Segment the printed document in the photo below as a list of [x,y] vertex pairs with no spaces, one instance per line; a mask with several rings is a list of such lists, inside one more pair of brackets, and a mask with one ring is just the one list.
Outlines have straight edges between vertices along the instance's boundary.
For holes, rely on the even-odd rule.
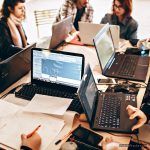
[[63,98],[51,96],[42,95],[38,94],[36,94],[33,98],[31,102],[29,103],[28,104],[24,109],[24,111],[31,112],[38,112],[47,114],[60,115],[64,115],[64,114],[69,106],[72,100],[67,98]]

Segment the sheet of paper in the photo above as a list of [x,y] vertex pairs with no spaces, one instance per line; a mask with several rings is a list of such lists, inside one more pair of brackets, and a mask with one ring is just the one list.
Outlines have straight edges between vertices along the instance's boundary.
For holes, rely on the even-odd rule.
[[15,97],[15,94],[10,94],[8,95],[2,100],[5,101],[15,104],[19,106],[23,106],[22,107],[27,105],[30,101],[22,99],[22,98]]
[[45,150],[48,145],[52,142],[59,133],[63,127],[64,125],[64,121],[45,114],[35,113],[29,113],[25,112],[23,113],[18,113],[13,117],[9,118],[5,118],[5,122],[7,122],[7,123],[4,127],[0,129],[0,143],[3,143],[15,149],[20,149],[21,140],[20,136],[22,133],[27,134],[31,133],[37,126],[41,125],[41,126],[37,132],[39,133],[42,139],[42,141],[41,150]]
[[57,97],[42,95],[36,94],[32,100],[24,109],[24,111],[33,112],[37,112],[49,114],[60,115],[64,115],[64,114],[69,106],[72,100],[70,99]]
[[21,107],[16,105],[2,100],[0,100],[0,119],[1,117],[5,117],[11,115],[12,115],[18,111],[19,110],[23,108]]
[[56,150],[60,149],[62,143],[61,143],[57,145],[55,145],[55,142],[59,140],[59,139],[63,139],[61,138],[63,137],[72,130],[73,125],[78,117],[79,117],[77,113],[72,111],[66,111],[63,117],[63,120],[65,120],[65,125],[59,134],[54,140],[52,143],[50,143],[46,149],[47,150],[51,150],[49,149]]

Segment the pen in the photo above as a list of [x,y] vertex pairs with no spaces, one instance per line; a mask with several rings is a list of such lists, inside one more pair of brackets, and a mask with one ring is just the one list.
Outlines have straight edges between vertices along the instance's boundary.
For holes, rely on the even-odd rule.
[[55,142],[55,145],[57,145],[66,138],[70,135],[71,135],[73,131],[72,130],[67,134],[63,137],[63,138],[58,140],[58,141]]
[[[15,150],[16,150],[16,149],[5,144],[4,143],[0,143],[0,145],[1,145],[10,149]],[[0,147],[0,150],[7,150],[5,149]]]
[[35,128],[32,132],[27,135],[27,138],[30,138],[41,126],[40,124],[39,126]]
[[55,145],[57,145],[66,138],[72,134],[72,133],[76,128],[72,130],[62,138],[55,142]]

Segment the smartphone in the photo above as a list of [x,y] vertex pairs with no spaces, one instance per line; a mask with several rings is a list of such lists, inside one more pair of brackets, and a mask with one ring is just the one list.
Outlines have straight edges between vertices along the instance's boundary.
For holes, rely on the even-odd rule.
[[95,146],[97,147],[99,143],[100,143],[103,138],[102,136],[88,129],[83,127],[80,125],[74,130],[74,133],[73,131],[72,135],[75,139],[85,143],[89,145]]

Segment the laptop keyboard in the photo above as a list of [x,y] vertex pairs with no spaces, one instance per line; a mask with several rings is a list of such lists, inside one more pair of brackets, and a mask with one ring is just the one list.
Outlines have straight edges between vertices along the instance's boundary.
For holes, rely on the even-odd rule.
[[122,67],[119,72],[119,75],[124,76],[133,77],[134,75],[134,74],[138,60],[138,57],[128,56],[130,55],[126,56],[125,57]]
[[67,92],[58,90],[56,89],[52,89],[44,87],[39,86],[32,84],[27,84],[29,85],[24,85],[19,91],[15,92],[15,96],[21,98],[28,100],[31,100],[34,96],[36,94],[47,95],[51,96],[55,96],[60,97],[73,99],[73,100],[68,108],[68,110],[75,111],[81,114],[82,112],[83,114],[83,109],[81,104],[79,100],[77,95]]
[[103,97],[102,109],[100,114],[99,121],[99,126],[104,127],[119,128],[120,126],[120,111],[122,98],[121,96],[117,96],[112,94],[104,94]]

